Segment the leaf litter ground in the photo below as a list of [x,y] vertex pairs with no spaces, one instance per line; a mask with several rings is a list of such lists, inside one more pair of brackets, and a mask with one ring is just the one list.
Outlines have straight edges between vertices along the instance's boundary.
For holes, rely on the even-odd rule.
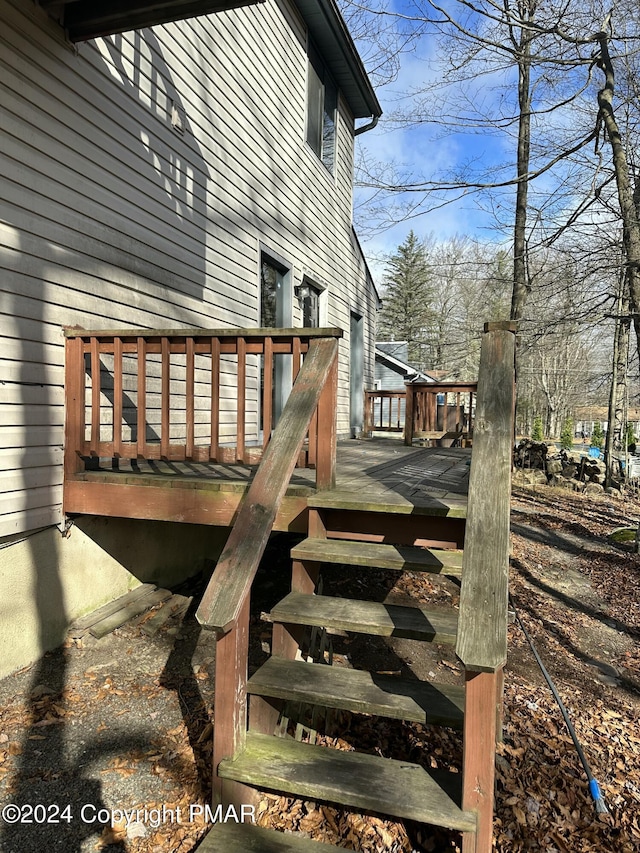
[[[638,523],[639,502],[589,498],[542,488],[513,493],[511,591],[517,610],[555,681],[611,813],[597,820],[578,757],[560,714],[516,622],[509,627],[509,660],[506,672],[504,740],[498,747],[494,850],[554,853],[633,853],[640,850],[640,559],[628,545],[612,544],[607,537],[615,527]],[[170,619],[152,639],[141,632],[143,616],[95,643],[71,643],[0,683],[0,801],[71,805],[74,821],[46,825],[0,826],[0,851],[14,853],[45,849],[77,853],[94,850],[139,853],[186,853],[194,849],[209,827],[199,812],[210,797],[214,651],[212,639],[199,633],[191,610],[181,622]],[[264,793],[257,809],[259,823],[367,853],[460,850],[460,835]],[[360,750],[459,771],[461,761],[461,734],[453,730],[392,721],[374,721],[365,715],[333,713],[318,740],[335,749]],[[451,648],[398,640],[381,645],[355,637],[335,640],[334,663],[459,682],[463,675]],[[252,668],[262,662],[270,631],[258,618],[286,589],[287,579],[274,576],[274,564],[287,576],[289,537],[275,537],[261,571],[252,608]],[[457,586],[441,578],[375,572],[372,578],[379,598],[399,603],[410,600],[444,606],[457,603]],[[362,580],[338,568],[325,573],[325,594],[363,596]],[[81,823],[78,810],[84,807],[139,810],[139,820]],[[155,820],[154,808],[163,809],[165,819]],[[193,582],[188,594],[199,593]]]

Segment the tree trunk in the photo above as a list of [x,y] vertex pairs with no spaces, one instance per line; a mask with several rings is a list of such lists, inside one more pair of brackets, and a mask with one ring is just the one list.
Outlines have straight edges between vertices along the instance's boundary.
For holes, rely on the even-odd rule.
[[620,282],[616,310],[617,315],[614,336],[613,365],[609,404],[608,417],[609,428],[607,433],[606,452],[606,469],[605,486],[610,488],[614,475],[614,459],[613,455],[615,438],[619,437],[621,451],[626,452],[626,421],[624,409],[627,392],[627,372],[630,330],[629,304],[627,276],[623,276]]
[[526,256],[526,236],[528,197],[528,175],[530,163],[531,135],[531,46],[532,36],[530,31],[523,29],[521,37],[521,52],[518,62],[518,91],[519,113],[517,157],[517,172],[516,199],[514,231],[513,270],[513,285],[511,311],[511,319],[517,321],[521,319],[529,290]]
[[[633,316],[638,351],[640,355],[640,224],[630,179],[626,153],[613,109],[613,98],[615,86],[615,75],[608,44],[609,36],[605,30],[596,35],[600,47],[599,66],[605,76],[605,85],[598,92],[599,114],[604,124],[611,147],[617,189],[623,227],[623,242],[626,259],[626,273],[629,285],[630,308]],[[636,538],[636,552],[640,554],[640,526]]]

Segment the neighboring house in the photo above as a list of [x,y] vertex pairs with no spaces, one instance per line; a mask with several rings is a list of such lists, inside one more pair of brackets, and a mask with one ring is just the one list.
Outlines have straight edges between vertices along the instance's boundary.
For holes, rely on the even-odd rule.
[[[62,525],[63,325],[80,325],[86,329],[335,325],[345,330],[340,350],[338,432],[347,436],[362,419],[362,387],[372,385],[377,295],[352,227],[353,134],[374,125],[381,110],[333,0],[271,0],[234,9],[237,3],[109,3],[0,0],[1,126],[0,255],[0,479],[0,576],[3,580],[0,643],[13,645],[4,672],[23,664],[59,641],[68,619],[124,591],[141,578],[163,579],[218,552],[219,532],[214,529],[178,530],[176,525],[97,518],[84,520],[64,539],[53,525]],[[168,22],[144,30],[130,28],[155,22],[158,13]],[[214,13],[178,21],[185,10]]]
[[375,389],[389,390],[404,389],[404,385],[408,382],[436,382],[436,377],[418,370],[408,362],[408,341],[394,341],[392,342],[377,342],[375,348]]

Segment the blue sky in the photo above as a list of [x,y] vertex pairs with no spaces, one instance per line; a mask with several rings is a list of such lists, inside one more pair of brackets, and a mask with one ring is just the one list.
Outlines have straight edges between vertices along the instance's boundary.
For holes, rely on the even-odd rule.
[[[465,163],[476,160],[480,168],[514,161],[514,142],[503,135],[491,135],[485,130],[477,134],[466,132],[449,133],[431,124],[395,129],[389,126],[394,112],[407,105],[407,94],[418,87],[426,90],[426,109],[436,114],[447,108],[446,95],[442,90],[429,92],[430,83],[434,81],[436,72],[432,63],[437,47],[434,37],[428,35],[420,38],[413,53],[404,54],[398,79],[375,90],[385,113],[377,128],[359,137],[357,144],[367,157],[384,163],[395,163],[401,169],[410,170],[416,179],[437,180],[439,176],[462,169]],[[467,235],[482,241],[504,241],[504,236],[497,232],[495,220],[488,208],[487,201],[470,192],[457,201],[399,223],[371,237],[361,228],[361,239],[375,276],[378,280],[381,266],[377,258],[392,251],[404,240],[411,228],[420,238],[432,235],[441,241],[456,235]],[[505,78],[500,74],[487,76],[469,83],[467,95],[474,104],[484,100],[490,109]],[[355,189],[356,220],[359,206],[368,195],[368,190]],[[403,0],[394,0],[399,8],[408,9],[408,4]],[[513,197],[513,189],[504,191]],[[406,197],[416,199],[416,195]]]

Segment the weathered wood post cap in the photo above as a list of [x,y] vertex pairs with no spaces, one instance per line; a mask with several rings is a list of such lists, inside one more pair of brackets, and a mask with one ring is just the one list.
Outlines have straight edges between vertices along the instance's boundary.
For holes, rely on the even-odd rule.
[[492,331],[509,331],[513,333],[516,333],[518,329],[518,323],[515,321],[505,321],[486,322],[484,325],[484,332],[486,333]]

